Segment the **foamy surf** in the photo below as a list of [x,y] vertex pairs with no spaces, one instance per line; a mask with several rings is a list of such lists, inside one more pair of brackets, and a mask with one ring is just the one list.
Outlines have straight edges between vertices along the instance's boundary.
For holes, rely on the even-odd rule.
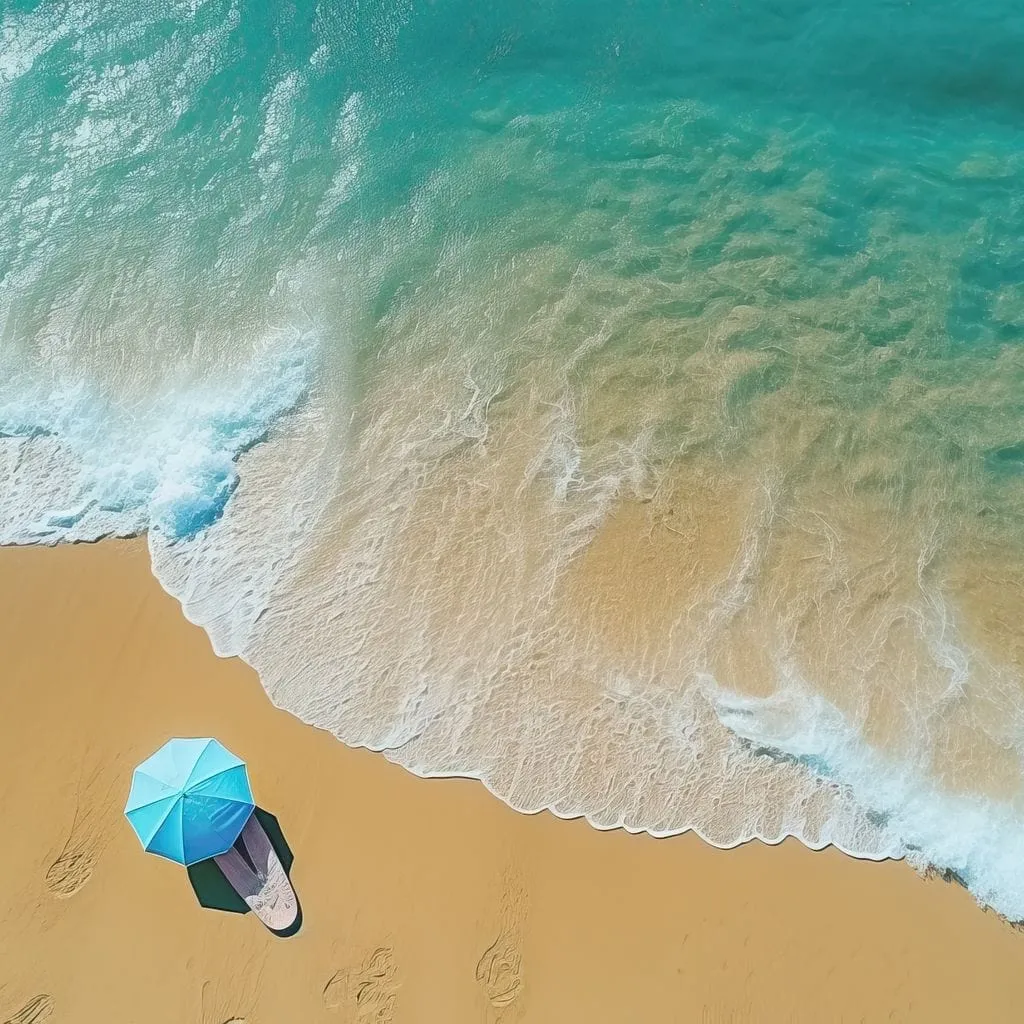
[[[511,805],[664,836],[691,829],[718,846],[791,836],[867,858],[903,857],[956,874],[983,903],[1024,918],[1014,866],[1021,851],[1024,733],[1019,389],[1024,383],[1020,163],[1012,104],[1021,74],[990,29],[1008,18],[999,4],[944,12],[961,29],[947,40],[921,12],[881,4],[750,13],[594,4],[582,22],[574,0],[469,12],[463,3],[336,10],[304,2],[284,21],[267,4],[151,2],[8,9],[0,21],[0,321],[0,541],[48,543],[147,533],[155,572],[221,654],[245,657],[276,704],[350,743],[375,748],[418,774],[474,776]],[[951,103],[945,61],[954,52],[971,102]],[[892,54],[895,38],[922,45]]]
[[23,544],[97,540],[107,536],[131,537],[152,530],[174,540],[190,537],[217,522],[238,482],[237,459],[266,436],[280,417],[296,408],[309,387],[313,344],[302,338],[275,342],[272,350],[235,380],[163,393],[144,407],[120,405],[116,396],[97,394],[84,385],[45,391],[28,378],[9,382],[4,390],[17,396],[0,403],[0,437],[3,441],[6,476],[0,512],[0,544]]
[[787,672],[789,678],[774,695],[756,700],[710,689],[719,720],[761,756],[788,756],[820,777],[833,780],[846,788],[893,840],[896,855],[905,857],[920,870],[932,868],[951,876],[971,890],[980,903],[990,905],[1013,921],[1024,920],[1024,891],[1019,866],[1024,855],[1024,822],[1019,801],[956,791],[936,783],[921,759],[893,759],[866,743],[855,726],[811,688]]

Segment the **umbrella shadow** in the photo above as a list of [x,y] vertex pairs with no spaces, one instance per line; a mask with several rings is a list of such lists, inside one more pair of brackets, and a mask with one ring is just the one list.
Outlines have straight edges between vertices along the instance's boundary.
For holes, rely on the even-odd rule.
[[[242,897],[232,886],[214,859],[208,859],[189,866],[187,872],[191,886],[200,905],[204,908],[228,913],[243,914],[251,913],[251,909]],[[265,832],[290,882],[294,855],[275,816],[261,807],[256,807],[253,813]],[[284,930],[269,930],[281,937],[289,937],[299,931],[303,917],[300,902],[296,919],[290,927]]]

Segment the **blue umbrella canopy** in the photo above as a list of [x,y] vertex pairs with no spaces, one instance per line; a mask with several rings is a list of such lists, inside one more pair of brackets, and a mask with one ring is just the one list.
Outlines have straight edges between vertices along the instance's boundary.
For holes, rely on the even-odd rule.
[[225,852],[231,848],[255,807],[244,762],[212,738],[176,739],[169,741],[135,769],[125,814],[146,850],[181,864],[189,865]]

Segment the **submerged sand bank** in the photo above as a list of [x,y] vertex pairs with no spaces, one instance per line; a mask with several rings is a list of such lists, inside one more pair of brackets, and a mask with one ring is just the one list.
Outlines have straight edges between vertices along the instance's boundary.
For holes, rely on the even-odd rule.
[[[856,862],[832,850],[814,854],[795,843],[718,851],[689,836],[666,840],[595,831],[583,823],[517,815],[472,782],[418,780],[375,754],[353,750],[273,708],[246,665],[214,657],[207,640],[152,579],[143,542],[69,548],[0,550],[0,813],[5,827],[0,857],[0,1021],[105,1024],[303,1024],[320,1021],[429,1024],[473,1022],[910,1021],[1016,1021],[1023,992],[1024,937],[953,885],[919,879],[906,864]],[[170,736],[214,734],[248,761],[258,803],[277,816],[295,855],[293,877],[306,917],[300,934],[284,941],[264,932],[254,918],[200,909],[183,869],[142,853],[121,814],[132,766]]]

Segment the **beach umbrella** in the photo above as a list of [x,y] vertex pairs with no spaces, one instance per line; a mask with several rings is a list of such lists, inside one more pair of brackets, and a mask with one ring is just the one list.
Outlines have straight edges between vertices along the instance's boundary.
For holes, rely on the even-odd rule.
[[146,850],[181,864],[190,865],[226,852],[231,848],[254,810],[254,803],[244,762],[212,738],[175,739],[169,741],[135,769],[125,814]]

